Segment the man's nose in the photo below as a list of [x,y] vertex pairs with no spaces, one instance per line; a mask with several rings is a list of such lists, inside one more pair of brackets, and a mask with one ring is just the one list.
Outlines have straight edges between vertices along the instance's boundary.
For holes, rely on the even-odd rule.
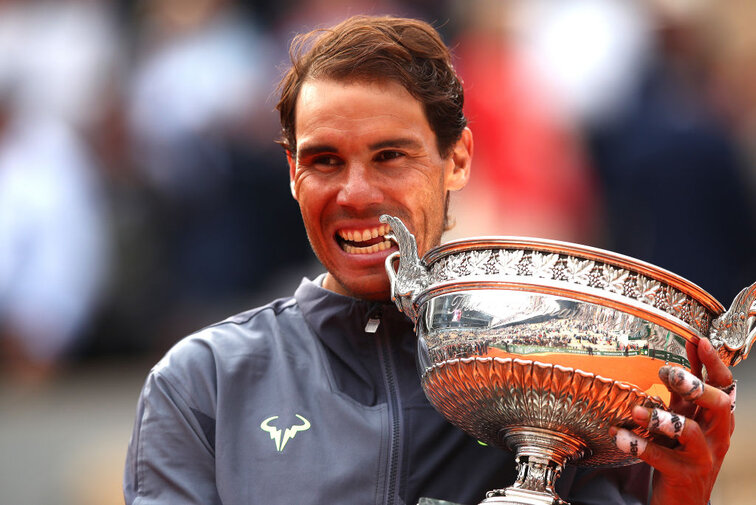
[[360,163],[350,163],[344,172],[342,184],[337,197],[337,203],[342,206],[356,208],[363,208],[382,202],[384,196],[378,180],[377,174],[372,173],[370,168]]

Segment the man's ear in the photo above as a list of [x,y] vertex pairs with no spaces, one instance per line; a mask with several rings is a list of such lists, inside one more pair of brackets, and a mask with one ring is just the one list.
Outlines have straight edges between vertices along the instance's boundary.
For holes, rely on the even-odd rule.
[[295,181],[294,177],[296,172],[296,161],[292,152],[287,149],[286,152],[287,162],[289,166],[290,185],[290,189],[292,197],[297,200],[296,190],[295,185]]
[[450,191],[456,191],[462,189],[467,183],[469,179],[473,152],[473,136],[471,130],[466,127],[463,131],[459,139],[454,146],[450,157],[452,164],[451,168],[446,177],[446,189]]

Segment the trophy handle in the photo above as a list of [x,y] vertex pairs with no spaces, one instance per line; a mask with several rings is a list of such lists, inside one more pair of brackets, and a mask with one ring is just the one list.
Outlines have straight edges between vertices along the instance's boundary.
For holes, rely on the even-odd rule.
[[728,310],[712,322],[709,338],[725,365],[734,366],[747,357],[756,337],[756,283],[744,289],[736,296]]
[[[414,302],[419,292],[429,284],[429,275],[426,268],[419,258],[416,241],[414,237],[399,218],[383,214],[379,221],[390,224],[391,232],[387,237],[397,243],[400,251],[391,254],[386,259],[385,265],[391,284],[391,296],[397,307],[416,323],[418,318],[418,311]],[[399,262],[398,269],[393,268],[398,257]]]

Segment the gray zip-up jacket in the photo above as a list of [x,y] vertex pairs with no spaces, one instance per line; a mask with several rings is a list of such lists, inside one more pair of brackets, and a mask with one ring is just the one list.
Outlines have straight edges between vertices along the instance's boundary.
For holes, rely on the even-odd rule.
[[[483,500],[486,490],[508,486],[514,481],[514,463],[511,453],[482,445],[449,424],[429,405],[420,387],[415,361],[415,339],[410,322],[391,305],[370,303],[335,294],[305,279],[292,298],[279,300],[204,329],[178,343],[150,372],[139,400],[136,421],[127,456],[124,489],[126,505],[181,504],[213,505],[374,504],[413,505],[423,496],[471,505]],[[558,492],[574,505],[642,504],[647,496],[649,471],[645,465],[613,470],[578,470],[568,467],[558,482]],[[369,319],[379,322],[375,334],[364,331]]]

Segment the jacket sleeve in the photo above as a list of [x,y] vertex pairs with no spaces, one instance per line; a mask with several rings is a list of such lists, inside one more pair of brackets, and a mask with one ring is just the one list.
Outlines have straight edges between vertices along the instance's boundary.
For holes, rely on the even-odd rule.
[[214,420],[191,405],[188,395],[170,381],[158,371],[153,370],[148,377],[139,399],[135,424],[127,455],[124,479],[124,495],[126,505],[169,505],[188,504],[206,505],[221,504],[215,483]]

